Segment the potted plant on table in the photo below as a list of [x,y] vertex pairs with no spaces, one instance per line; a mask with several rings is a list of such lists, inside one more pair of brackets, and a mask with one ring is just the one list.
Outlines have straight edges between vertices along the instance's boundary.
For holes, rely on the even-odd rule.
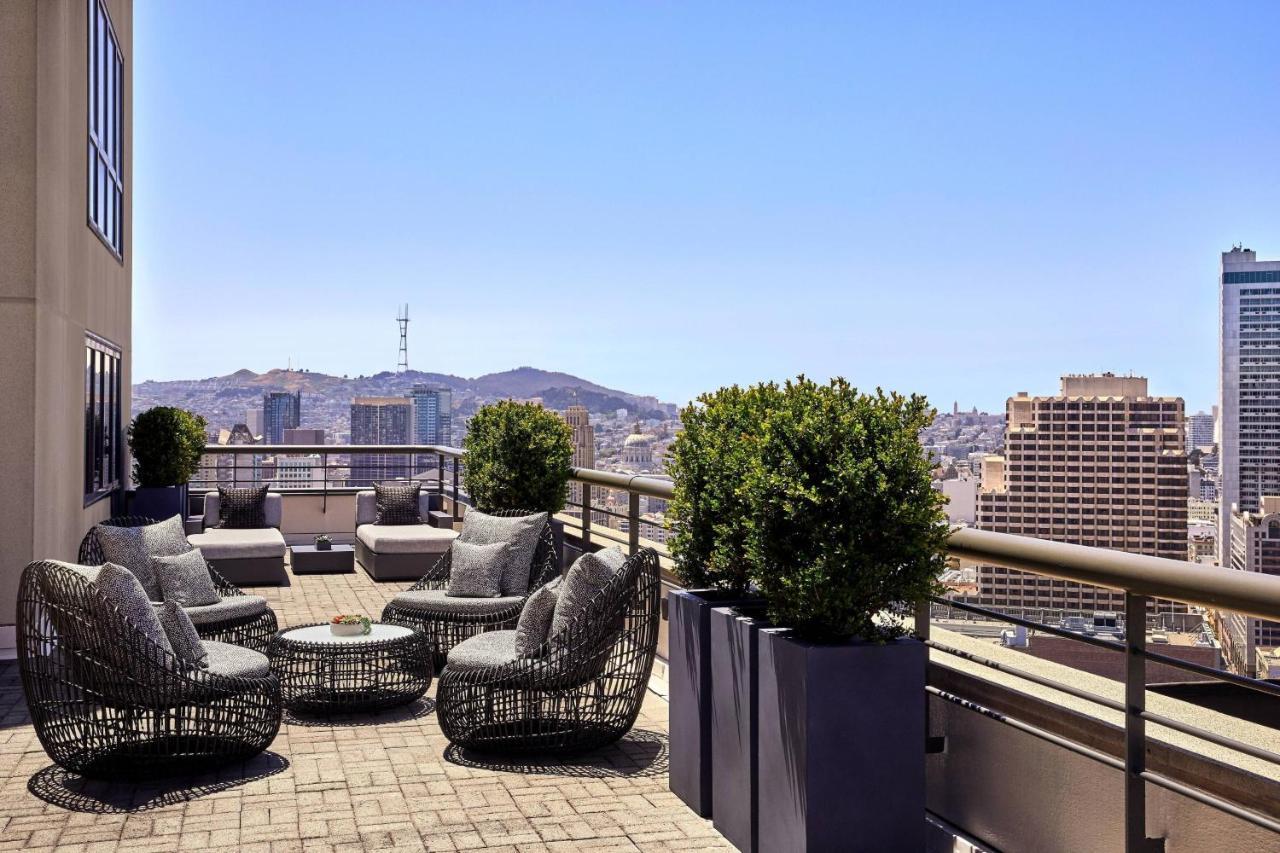
[[314,544],[315,550],[319,552],[332,550],[332,540],[330,536],[326,534],[319,534],[314,537]]
[[[674,480],[674,494],[668,510],[673,523],[670,547],[676,576],[684,588],[668,593],[669,643],[669,788],[703,818],[713,815],[713,780],[719,768],[725,785],[735,789],[751,782],[741,774],[750,757],[737,743],[729,743],[717,762],[713,756],[713,670],[718,669],[722,681],[731,691],[741,675],[731,648],[717,642],[718,655],[712,655],[713,609],[750,606],[761,601],[751,590],[752,569],[746,549],[751,514],[744,482],[759,439],[764,413],[778,401],[779,387],[769,384],[743,389],[735,385],[704,395],[681,411],[682,429],[670,448],[666,467]],[[717,641],[740,628],[731,613],[718,612]],[[721,815],[721,828],[733,835],[730,815]]]
[[[536,404],[502,400],[480,408],[470,421],[464,447],[466,452],[462,483],[474,506],[481,511],[519,510],[544,511],[553,516],[565,508],[572,457],[572,428],[560,417]],[[563,565],[563,522],[552,520],[559,565]]]
[[950,532],[942,495],[932,488],[929,461],[918,444],[918,434],[934,417],[924,397],[860,393],[841,378],[822,386],[802,377],[787,384],[764,418],[759,442],[744,483],[751,514],[746,550],[773,627],[759,632],[757,749],[760,774],[757,801],[760,850],[852,849],[886,851],[924,849],[926,647],[907,635],[901,620],[921,600],[937,591]]
[[128,440],[133,462],[133,478],[136,484],[131,503],[131,513],[157,519],[166,519],[176,514],[184,518],[187,510],[187,488],[189,480],[198,471],[206,438],[204,417],[176,407],[159,406],[140,413],[128,428]]

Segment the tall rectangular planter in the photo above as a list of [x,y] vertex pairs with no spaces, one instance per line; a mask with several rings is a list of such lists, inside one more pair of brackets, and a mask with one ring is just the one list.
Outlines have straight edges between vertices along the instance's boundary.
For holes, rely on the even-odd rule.
[[763,853],[789,853],[803,851],[921,851],[925,843],[925,710],[926,648],[921,642],[906,637],[883,645],[853,641],[825,646],[791,638],[786,631],[771,629],[759,632],[759,767],[759,850]]
[[668,595],[669,655],[668,674],[669,696],[669,789],[701,817],[712,817],[712,671],[710,634],[711,612],[715,607],[732,607],[753,601],[715,590],[673,590]]
[[713,826],[731,843],[746,853],[755,853],[758,827],[757,784],[759,762],[757,758],[757,645],[762,621],[739,614],[735,608],[717,608],[711,610],[709,629],[711,653],[711,744],[712,762],[711,781]]

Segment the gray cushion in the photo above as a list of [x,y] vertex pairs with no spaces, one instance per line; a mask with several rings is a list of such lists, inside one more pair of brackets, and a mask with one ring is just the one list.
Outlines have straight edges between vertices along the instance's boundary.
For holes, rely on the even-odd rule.
[[248,678],[261,678],[270,674],[270,663],[265,654],[244,647],[215,641],[204,641],[203,645],[207,654],[207,671],[212,674],[231,677]]
[[188,616],[197,627],[234,619],[247,618],[265,613],[268,609],[266,600],[260,596],[252,595],[237,595],[224,598],[215,604],[184,608]]
[[158,581],[164,601],[173,602],[184,607],[216,604],[221,598],[209,572],[205,559],[200,549],[194,549],[183,554],[166,557],[152,557],[153,572]]
[[519,657],[526,658],[536,657],[548,639],[558,597],[558,590],[562,582],[562,578],[556,578],[532,593],[524,604],[516,628],[516,652]]
[[286,552],[286,543],[279,530],[270,527],[257,529],[233,529],[215,528],[187,537],[190,545],[201,549],[206,559],[215,564],[220,560],[252,558],[283,558]]
[[564,631],[575,617],[585,610],[590,601],[603,589],[625,562],[626,557],[619,549],[609,548],[601,551],[584,553],[576,560],[566,575],[559,590],[550,632],[552,639]]
[[193,623],[180,605],[173,601],[168,601],[154,606],[175,655],[179,661],[194,667],[207,668],[208,664],[207,652]]
[[[281,494],[273,492],[268,492],[264,507],[265,522],[268,527],[279,528],[281,524],[283,504]],[[206,492],[205,501],[205,511],[203,524],[206,529],[215,528],[219,521],[220,507],[219,495],[217,490]]]
[[[374,490],[363,490],[356,493],[356,526],[375,523],[377,517],[376,496]],[[419,516],[424,519],[430,516],[432,493],[423,489],[419,494]]]
[[372,551],[378,554],[442,554],[449,550],[450,545],[459,535],[453,531],[434,527],[424,523],[416,525],[384,525],[364,524],[358,527],[356,533],[357,539]]
[[495,598],[500,596],[503,573],[506,566],[505,556],[510,546],[506,542],[481,545],[468,543],[458,540],[451,545],[451,563],[447,595],[451,597],[484,598]]
[[95,526],[95,535],[106,561],[128,569],[137,577],[151,601],[163,600],[158,582],[153,573],[150,560],[156,556],[171,556],[189,551],[191,547],[187,541],[183,522],[180,516],[175,515],[171,518],[154,524],[132,527],[100,525]]
[[469,507],[464,517],[464,525],[460,537],[460,541],[472,544],[510,543],[512,547],[506,554],[506,565],[503,570],[501,589],[502,595],[523,595],[527,593],[533,561],[541,533],[547,522],[548,514],[544,512],[525,516],[505,517],[490,515]]
[[137,577],[129,570],[111,563],[107,563],[102,566],[82,572],[102,594],[108,602],[115,606],[132,625],[166,652],[172,653],[173,649],[152,604]]
[[515,649],[516,631],[512,630],[486,632],[472,636],[450,649],[447,656],[447,665],[455,670],[490,668],[510,663],[517,659]]
[[474,598],[450,597],[445,590],[412,590],[399,593],[393,598],[393,604],[407,609],[437,612],[465,616],[479,616],[499,613],[517,605],[524,599],[519,596],[512,596],[492,598]]

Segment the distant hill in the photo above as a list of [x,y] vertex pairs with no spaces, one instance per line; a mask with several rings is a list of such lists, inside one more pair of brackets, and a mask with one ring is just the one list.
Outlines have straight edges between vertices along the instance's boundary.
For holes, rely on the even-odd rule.
[[572,375],[524,366],[515,369],[472,378],[410,370],[402,373],[384,372],[369,376],[338,376],[308,371],[273,369],[261,374],[244,368],[228,375],[201,379],[141,382],[133,386],[132,410],[136,413],[156,405],[175,405],[204,415],[212,427],[222,427],[245,421],[245,409],[261,406],[262,394],[271,391],[301,392],[303,396],[303,425],[339,429],[346,422],[352,398],[367,396],[403,396],[419,383],[445,386],[453,390],[455,413],[467,415],[486,402],[507,398],[523,399],[541,397],[548,408],[561,409],[578,402],[594,413],[611,413],[624,408],[635,417],[670,417],[677,409],[654,398],[612,389]]

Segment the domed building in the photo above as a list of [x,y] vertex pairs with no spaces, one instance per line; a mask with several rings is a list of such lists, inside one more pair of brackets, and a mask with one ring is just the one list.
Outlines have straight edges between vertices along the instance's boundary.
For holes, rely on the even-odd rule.
[[653,464],[653,437],[640,432],[640,425],[636,424],[635,431],[624,440],[622,455],[622,463],[625,467],[638,471],[647,471],[651,469]]

